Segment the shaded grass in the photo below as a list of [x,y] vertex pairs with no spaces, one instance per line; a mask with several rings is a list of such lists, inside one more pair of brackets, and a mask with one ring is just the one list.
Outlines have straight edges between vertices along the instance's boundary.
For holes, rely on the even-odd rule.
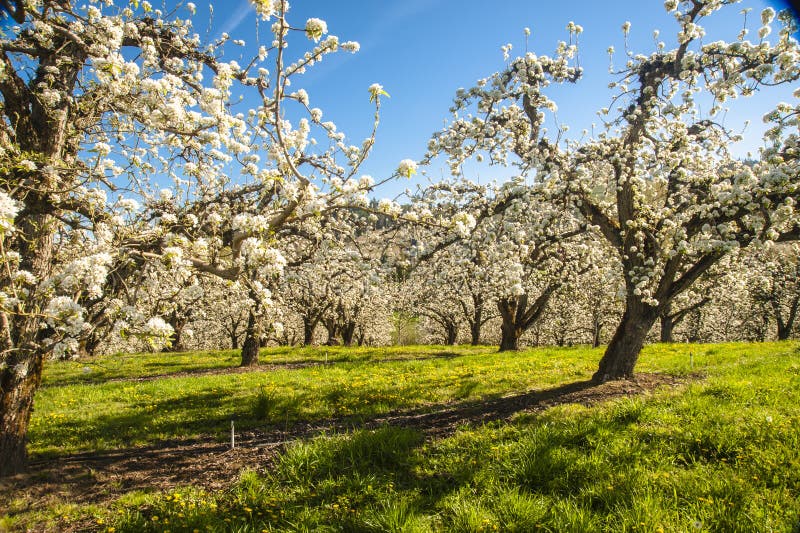
[[[42,387],[71,385],[83,383],[104,383],[111,380],[163,377],[173,373],[189,373],[237,368],[241,361],[240,350],[221,350],[172,353],[155,353],[121,354],[88,358],[72,361],[55,362],[48,365],[43,376]],[[289,347],[266,347],[260,350],[261,364],[278,365],[304,365],[355,362],[371,363],[430,358],[451,358],[469,354],[490,353],[496,349],[488,346],[463,346],[453,347],[431,346],[355,347],[329,346]]]
[[110,380],[131,379],[181,372],[187,372],[229,368],[237,366],[240,362],[239,351],[229,350],[215,352],[205,351],[169,353],[118,354],[111,356],[102,356],[71,361],[50,362],[44,369],[42,388],[59,387],[80,384],[95,384],[104,383]]

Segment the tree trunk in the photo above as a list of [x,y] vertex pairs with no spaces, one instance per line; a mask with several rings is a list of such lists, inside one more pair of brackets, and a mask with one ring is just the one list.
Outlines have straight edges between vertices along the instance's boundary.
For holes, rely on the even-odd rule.
[[[0,387],[0,478],[24,471],[27,466],[27,434],[34,401],[34,395],[40,384],[45,354],[37,348],[46,332],[41,329],[41,322],[39,318],[21,315],[10,317],[5,313],[0,313]],[[37,279],[45,279],[51,274],[55,231],[52,218],[46,215],[34,215],[18,220],[20,261],[21,269],[33,272]],[[43,187],[48,180],[42,179]]]
[[170,337],[169,345],[165,346],[162,350],[163,353],[175,353],[185,351],[182,338],[182,330],[185,326],[185,321],[178,321],[173,325],[171,324],[173,328],[173,332]]
[[629,304],[626,309],[621,321],[599,364],[599,368],[592,378],[594,382],[602,382],[621,379],[629,379],[633,377],[635,366],[647,335],[658,317],[658,312],[653,308],[639,303]]
[[760,313],[761,321],[756,325],[755,338],[756,342],[765,342],[769,326],[770,317],[766,309],[762,309],[762,312]]
[[240,366],[245,367],[254,366],[258,364],[259,350],[259,339],[261,334],[259,321],[251,310],[248,317],[248,321],[245,338],[242,348],[241,355],[242,358]]
[[238,343],[238,335],[235,329],[234,330],[230,332],[231,349],[235,350],[239,348]]
[[566,324],[560,324],[559,325],[557,321],[556,325],[558,333],[555,334],[555,339],[557,347],[564,347],[566,343],[567,330],[566,329]]
[[446,332],[446,345],[455,345],[457,341],[458,328],[455,323],[448,323],[445,328]]
[[519,339],[521,332],[518,331],[512,319],[507,321],[504,315],[501,329],[502,336],[501,338],[500,351],[517,351],[519,348]]
[[334,346],[338,345],[336,338],[338,334],[338,324],[332,320],[324,321],[323,320],[323,324],[327,331],[328,336],[325,344],[328,346]]
[[0,371],[0,478],[22,472],[27,468],[27,433],[33,406],[34,394],[40,383],[43,364],[43,354],[20,349],[16,354],[10,354],[7,366]]
[[78,352],[79,356],[83,356],[92,357],[96,354],[97,349],[101,342],[102,338],[93,331],[89,336],[83,339],[79,343],[79,348]]
[[507,297],[497,301],[497,305],[502,319],[501,328],[501,341],[499,351],[515,351],[519,349],[518,343],[521,333],[516,326],[517,310],[519,303],[517,297]]
[[592,345],[594,349],[600,346],[601,338],[602,324],[598,318],[593,319],[593,332]]
[[317,321],[313,320],[308,317],[303,317],[303,346],[309,346],[312,344],[314,331],[316,327]]
[[343,345],[348,347],[353,345],[355,331],[356,327],[356,321],[350,321],[340,328],[341,335],[342,337]]
[[481,329],[482,323],[482,308],[479,307],[475,309],[470,325],[471,345],[476,346],[480,344]]
[[[697,309],[690,312],[690,321],[688,330],[687,341],[691,343],[697,343],[701,341],[702,314],[699,309]],[[729,333],[729,327],[730,321],[726,327],[725,339],[729,338],[728,331]]]
[[773,310],[777,325],[777,336],[778,340],[785,340],[789,339],[792,333],[798,310],[800,307],[800,296],[793,299],[789,304],[789,313],[786,320],[783,319],[781,306],[777,302],[773,301]]
[[667,314],[663,314],[660,318],[660,341],[663,343],[670,343],[674,342],[673,337],[674,324],[673,317]]
[[167,322],[172,328],[172,332],[170,336],[168,344],[164,346],[161,350],[162,353],[170,353],[179,351],[177,348],[177,344],[180,343],[181,333],[179,324],[175,313],[173,312],[168,318]]
[[544,289],[533,303],[529,306],[529,298],[527,294],[502,298],[496,303],[502,319],[501,334],[502,332],[500,351],[519,350],[519,340],[523,333],[538,324],[554,291],[558,288],[559,284],[552,284]]

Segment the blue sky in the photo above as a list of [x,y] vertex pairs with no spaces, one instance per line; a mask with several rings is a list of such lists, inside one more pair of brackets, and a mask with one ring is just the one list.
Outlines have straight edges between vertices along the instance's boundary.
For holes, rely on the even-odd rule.
[[[622,64],[624,45],[621,26],[627,20],[632,24],[628,47],[634,52],[648,54],[656,48],[651,32],[658,28],[669,47],[677,27],[660,0],[617,1],[575,0],[560,2],[532,0],[370,0],[291,0],[290,23],[301,28],[309,16],[326,20],[330,34],[361,43],[361,51],[355,55],[341,53],[330,56],[293,83],[292,89],[306,88],[313,106],[323,108],[326,120],[333,120],[355,145],[367,135],[373,118],[367,86],[380,82],[392,97],[383,101],[381,124],[374,153],[361,170],[377,179],[392,173],[400,159],[422,157],[431,134],[442,127],[457,87],[468,87],[505,65],[499,47],[510,42],[513,46],[512,57],[526,52],[525,27],[532,29],[526,48],[538,54],[551,54],[559,40],[568,40],[566,26],[571,20],[585,28],[580,37],[580,59],[585,74],[579,85],[552,93],[559,107],[558,120],[576,133],[598,121],[596,111],[610,104],[608,45],[616,47],[618,64]],[[747,118],[752,121],[743,144],[733,149],[741,157],[760,146],[761,117],[777,100],[789,100],[792,88],[786,87],[742,102],[735,102],[726,118],[727,125],[739,127]],[[211,34],[229,33],[232,37],[246,40],[248,49],[256,47],[255,14],[248,0],[216,1]],[[742,25],[741,8],[753,8],[747,20],[751,39],[757,39],[760,10],[771,4],[779,8],[779,2],[747,0],[706,20],[707,40],[734,40]],[[403,189],[425,183],[426,178],[418,176],[378,191],[389,197]],[[484,169],[471,178],[485,180],[508,175],[508,171]],[[204,28],[207,14],[197,1],[196,29]],[[290,44],[290,50],[306,50],[307,44],[299,33]],[[427,170],[431,180],[440,178],[447,170],[436,167]],[[271,40],[268,25],[262,23],[259,31],[262,42]],[[236,59],[241,50],[229,45],[226,58]]]

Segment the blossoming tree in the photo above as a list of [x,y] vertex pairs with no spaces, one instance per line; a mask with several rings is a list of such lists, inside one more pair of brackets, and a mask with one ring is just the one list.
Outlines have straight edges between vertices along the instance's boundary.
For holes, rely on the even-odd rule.
[[758,164],[750,165],[731,156],[729,145],[738,135],[721,121],[722,106],[736,98],[748,96],[761,87],[795,82],[800,76],[800,46],[791,36],[796,27],[789,14],[781,15],[778,33],[769,39],[776,13],[771,9],[763,10],[757,42],[748,41],[744,31],[730,42],[705,40],[701,20],[733,2],[718,0],[666,0],[665,5],[677,22],[677,48],[670,50],[660,43],[651,55],[628,53],[624,69],[616,73],[616,111],[601,110],[607,128],[598,135],[576,140],[565,139],[563,127],[548,133],[545,122],[546,111],[557,107],[546,94],[552,84],[579,80],[582,70],[574,65],[580,26],[570,23],[571,43],[562,42],[553,57],[528,53],[468,91],[459,91],[453,110],[458,117],[430,142],[433,153],[446,152],[454,168],[473,155],[489,154],[490,162],[505,163],[511,154],[522,172],[547,185],[553,199],[572,202],[592,229],[599,232],[618,254],[625,283],[625,312],[594,376],[599,381],[631,377],[648,331],[665,308],[732,249],[773,240],[796,240],[800,234],[795,206],[799,192],[797,145],[798,105],[779,104],[767,118],[773,122]]
[[[122,254],[137,262],[158,261],[171,268],[182,268],[243,284],[252,303],[243,353],[243,363],[255,362],[265,309],[271,303],[270,290],[288,262],[304,261],[306,247],[321,240],[325,216],[349,205],[366,203],[373,179],[356,174],[374,143],[374,133],[357,145],[346,144],[344,135],[314,107],[304,89],[290,90],[290,82],[333,51],[358,51],[358,43],[340,42],[320,19],[309,19],[303,27],[289,25],[287,0],[260,0],[253,3],[259,18],[271,21],[272,42],[259,48],[245,65],[221,59],[230,37],[203,44],[193,31],[190,2],[166,14],[145,1],[117,7],[110,1],[89,0],[81,5],[59,0],[21,2],[23,21],[0,38],[0,261],[0,476],[20,471],[26,463],[25,442],[34,393],[40,382],[44,358],[56,351],[74,348],[87,331],[82,299],[87,294],[101,300],[108,269]],[[137,334],[168,340],[174,332],[162,318],[146,319]],[[292,55],[286,43],[293,32],[310,40],[310,49]],[[76,258],[57,253],[69,240],[81,240],[85,252]],[[376,128],[382,88],[376,84],[364,93],[374,103]],[[397,175],[410,174],[415,168],[401,161]],[[240,113],[230,102],[240,99],[249,108]],[[315,135],[328,139],[324,148],[315,149]]]
[[789,243],[760,250],[745,259],[744,265],[750,275],[749,286],[751,296],[754,300],[768,309],[768,313],[775,322],[777,340],[786,340],[791,336],[797,327],[797,316],[800,309],[800,245],[793,243]]

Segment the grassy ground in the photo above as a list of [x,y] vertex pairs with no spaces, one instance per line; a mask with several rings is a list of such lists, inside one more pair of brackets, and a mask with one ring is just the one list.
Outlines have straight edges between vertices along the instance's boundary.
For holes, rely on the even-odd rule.
[[[800,343],[656,346],[645,348],[638,371],[704,376],[679,389],[589,406],[565,405],[539,413],[520,413],[509,421],[463,428],[447,438],[427,439],[414,429],[390,427],[324,436],[291,444],[264,475],[246,471],[228,490],[209,491],[187,485],[167,492],[134,491],[109,504],[71,509],[74,516],[90,517],[95,530],[123,531],[781,531],[800,533]],[[213,374],[236,363],[235,353],[127,356],[86,363],[50,366],[36,401],[30,448],[36,457],[60,456],[79,451],[101,450],[185,436],[212,435],[223,439],[232,417],[244,429],[346,416],[356,421],[397,409],[420,408],[434,410],[443,404],[552,387],[589,378],[602,352],[583,348],[533,350],[497,355],[492,348],[415,347],[411,348],[268,350],[261,355],[270,372]],[[16,528],[62,511],[55,505],[48,510],[5,518],[5,524]],[[152,378],[166,373],[190,370],[194,375]]]
[[[567,350],[545,349],[523,354],[495,354],[496,347],[416,347],[408,348],[342,348],[272,349],[263,351],[261,359],[269,371],[219,374],[203,373],[237,365],[238,360],[231,352],[212,353],[125,356],[118,361],[108,357],[92,363],[69,363],[49,369],[36,400],[36,416],[32,419],[30,452],[35,456],[110,449],[173,438],[211,434],[225,439],[232,419],[242,431],[267,425],[284,425],[347,416],[357,420],[402,408],[418,407],[474,397],[487,397],[581,379],[589,374],[601,352],[580,349]],[[167,378],[164,373],[189,370],[190,374]],[[119,379],[127,375],[134,379]]]

